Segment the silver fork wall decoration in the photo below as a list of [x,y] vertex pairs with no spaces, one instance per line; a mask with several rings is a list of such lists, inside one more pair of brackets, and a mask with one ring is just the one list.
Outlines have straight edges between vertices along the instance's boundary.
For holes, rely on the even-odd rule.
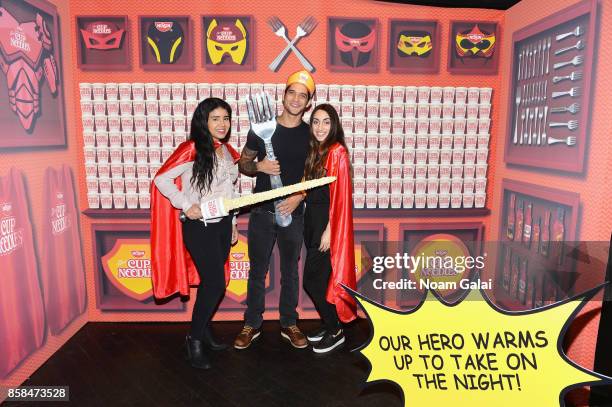
[[[272,160],[276,160],[272,144],[272,137],[276,129],[276,108],[274,103],[270,100],[270,96],[266,93],[253,95],[247,100],[247,108],[249,116],[251,130],[260,138],[264,141],[267,159]],[[277,224],[282,227],[286,227],[290,225],[292,221],[292,216],[288,215],[284,216],[280,214],[278,207],[282,200],[278,200],[274,202],[275,210],[275,219]],[[271,188],[275,189],[283,186],[282,181],[279,175],[270,175]]]
[[310,72],[314,72],[315,68],[296,47],[295,44],[303,37],[311,33],[317,25],[317,21],[311,16],[306,17],[297,27],[295,37],[291,40],[288,38],[285,26],[279,18],[273,15],[268,21],[268,24],[276,35],[284,39],[287,44],[285,48],[274,60],[269,66],[269,69],[274,72],[278,70],[286,55],[292,50],[296,55],[303,67]]

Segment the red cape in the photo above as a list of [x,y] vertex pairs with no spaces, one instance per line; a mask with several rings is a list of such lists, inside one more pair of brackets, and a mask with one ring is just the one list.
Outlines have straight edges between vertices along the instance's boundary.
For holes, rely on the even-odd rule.
[[[159,298],[165,298],[179,292],[181,296],[189,296],[189,286],[200,284],[200,279],[194,264],[183,242],[182,227],[179,217],[180,210],[173,207],[168,199],[160,193],[153,181],[151,187],[151,271],[154,297]],[[187,141],[180,144],[171,156],[166,160],[156,174],[161,174],[175,167],[194,160],[196,153],[193,141]],[[229,144],[225,144],[235,162],[240,156]],[[176,177],[175,183],[179,189],[183,188],[180,177]],[[229,282],[229,270],[228,263],[226,263],[226,282]],[[217,148],[222,143],[214,143]]]
[[327,301],[335,305],[339,319],[344,323],[348,323],[356,318],[356,304],[352,296],[340,286],[341,283],[352,289],[356,289],[355,255],[354,250],[353,222],[352,209],[353,205],[352,192],[352,183],[350,167],[350,159],[347,151],[341,144],[336,144],[329,149],[325,167],[329,176],[336,176],[336,181],[330,184],[330,201],[329,218],[331,237],[330,248],[332,275],[329,281],[326,296]]

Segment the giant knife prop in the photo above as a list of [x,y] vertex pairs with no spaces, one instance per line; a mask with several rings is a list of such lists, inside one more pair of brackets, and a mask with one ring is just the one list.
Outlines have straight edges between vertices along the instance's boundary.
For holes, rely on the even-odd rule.
[[[328,184],[336,180],[335,176],[322,177],[324,178],[315,179],[267,191],[244,196],[239,198],[229,199],[221,197],[205,201],[201,203],[201,211],[203,216],[201,220],[205,221],[211,219],[229,215],[232,210],[288,195]],[[181,212],[178,218],[183,222],[187,219],[185,213]]]
[[[260,138],[264,141],[267,159],[273,161],[277,159],[273,150],[272,137],[276,129],[276,106],[267,93],[252,95],[246,100],[249,117],[251,130]],[[291,215],[282,215],[277,207],[282,203],[282,199],[274,201],[275,213],[275,220],[277,224],[282,227],[286,227],[290,225],[292,221]],[[269,175],[272,189],[276,189],[283,186],[280,175]]]

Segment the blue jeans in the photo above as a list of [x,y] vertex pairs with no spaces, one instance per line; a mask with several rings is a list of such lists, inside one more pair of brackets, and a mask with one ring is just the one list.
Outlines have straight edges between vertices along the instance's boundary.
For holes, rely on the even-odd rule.
[[250,326],[259,329],[263,321],[263,313],[265,309],[265,281],[270,262],[270,258],[275,242],[278,246],[280,257],[281,289],[279,307],[281,327],[295,326],[298,316],[296,309],[298,302],[299,284],[298,265],[303,239],[303,205],[300,205],[292,215],[292,223],[287,227],[280,227],[275,222],[273,213],[257,207],[251,211],[248,230],[248,249],[250,261],[250,267],[247,291],[247,308],[244,315],[245,323]]

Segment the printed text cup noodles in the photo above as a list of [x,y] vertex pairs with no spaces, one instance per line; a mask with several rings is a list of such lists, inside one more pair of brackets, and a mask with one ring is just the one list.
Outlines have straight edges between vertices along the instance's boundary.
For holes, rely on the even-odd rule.
[[377,199],[378,197],[378,208],[385,209],[389,208],[390,200],[390,194],[388,193],[379,193]]
[[443,92],[443,88],[439,87],[431,87],[430,92],[430,98],[431,103],[441,103],[442,101]]
[[407,179],[411,179],[415,177],[414,176],[416,171],[416,165],[414,164],[410,164],[404,163],[403,168],[402,166],[403,174],[403,178],[407,180]]
[[476,156],[476,149],[470,149],[466,148],[465,151],[464,159],[466,164],[475,164]]
[[401,193],[402,191],[403,183],[403,179],[399,177],[392,177],[390,180],[390,189],[392,194]]
[[126,101],[131,100],[131,83],[120,83],[118,84],[118,88],[119,100],[122,101]]
[[131,99],[126,101],[121,101],[119,102],[120,108],[120,114],[122,117],[125,116],[131,116],[132,114],[132,103]]
[[80,100],[91,100],[92,98],[92,84],[90,83],[80,83],[79,86]]
[[453,87],[444,87],[443,90],[443,102],[446,103],[453,103],[454,101],[455,92],[455,88]]
[[420,119],[429,117],[429,112],[430,106],[429,104],[424,102],[422,103],[420,102],[417,106],[417,117]]
[[480,148],[476,150],[477,152],[477,163],[480,164],[485,164],[487,163],[488,153],[488,148]]
[[198,86],[198,99],[201,100],[205,99],[210,97],[211,93],[211,88],[209,83],[198,83],[197,88]]
[[474,194],[472,193],[463,193],[463,207],[466,208],[472,208],[474,205]]
[[409,135],[412,134],[416,134],[417,126],[417,119],[411,118],[409,118],[405,120],[405,134]]
[[[355,102],[364,102],[366,101],[367,93],[367,87],[364,85],[358,85],[354,86],[354,92],[353,96]],[[317,85],[317,90],[319,86],[320,85]]]
[[419,104],[424,103],[429,103],[430,87],[426,86],[421,86],[419,87],[418,88],[418,100]]
[[328,100],[331,102],[336,102],[340,101],[341,93],[341,86],[337,84],[330,84],[328,87]]
[[442,134],[440,138],[441,140],[441,148],[447,148],[451,149],[453,144],[453,136],[450,134]]
[[467,134],[465,137],[465,148],[476,148],[477,142],[477,135],[475,134]]
[[389,164],[390,162],[390,153],[391,153],[389,148],[380,148],[378,152],[378,160],[379,164]]
[[354,207],[359,209],[364,208],[365,204],[365,194],[361,194],[355,193],[353,196]]
[[145,88],[144,83],[132,83],[132,100],[144,100],[145,98]]
[[139,207],[145,209],[151,208],[150,207],[150,194],[148,193],[139,193],[138,198],[139,196]]
[[441,132],[442,123],[441,119],[437,118],[431,118],[429,121],[429,129],[431,134],[439,135]]
[[486,88],[480,88],[480,103],[491,103],[492,89],[493,88],[484,87]]
[[414,204],[415,208],[420,209],[424,209],[426,206],[427,199],[427,195],[424,193],[420,193],[422,194],[416,193],[418,194],[415,194]]
[[464,118],[455,118],[454,121],[454,134],[464,134],[466,129],[466,119]]
[[420,194],[424,193],[426,192],[427,184],[427,179],[424,177],[417,177],[415,181],[415,193]]
[[395,194],[392,193],[390,196],[390,204],[391,208],[396,209],[397,209],[401,208],[402,204],[402,194],[399,193]]
[[489,118],[483,118],[478,120],[478,133],[481,134],[489,134],[490,125],[490,121],[491,122]]
[[465,147],[465,143],[466,137],[464,134],[455,134],[453,137],[454,148],[457,149],[462,149]]
[[489,118],[491,110],[491,105],[487,103],[482,103],[480,104],[479,105],[479,118]]
[[94,99],[93,106],[94,114],[96,117],[103,116],[106,114],[106,102],[102,101],[95,101]]
[[381,118],[389,118],[391,117],[392,105],[391,103],[381,103],[379,106],[379,115]]
[[377,193],[378,189],[378,180],[375,178],[366,178],[366,193],[370,194],[373,193],[373,194]]
[[475,179],[473,178],[469,178],[465,177],[467,178],[463,178],[463,193],[473,193],[474,191],[475,183]]
[[156,83],[151,82],[149,83],[145,83],[145,99],[148,101],[157,101],[158,97],[158,84]]
[[418,151],[412,148],[407,149],[409,148],[405,149],[404,148],[403,159],[404,164],[411,164],[415,163],[416,151]]
[[485,193],[486,191],[487,179],[485,178],[476,178],[475,181],[475,192],[478,193]]
[[430,117],[433,118],[440,118],[442,114],[442,104],[438,102],[434,103],[429,104]]
[[488,164],[476,164],[475,172],[475,176],[478,178],[484,178],[486,177],[487,169]]
[[474,196],[474,206],[477,208],[484,208],[485,206],[486,198],[486,194],[484,193],[476,193]]
[[419,118],[417,122],[417,133],[420,134],[427,134],[429,130],[429,119],[427,118]]
[[445,119],[452,119],[454,115],[455,105],[451,103],[444,103],[442,106],[442,117]]
[[457,164],[453,164],[451,167],[452,174],[451,175],[453,179],[461,179],[463,176],[463,164],[461,163],[455,163]]
[[389,103],[391,102],[392,94],[392,87],[390,86],[380,86],[379,89],[379,98],[381,103]]
[[402,196],[402,207],[408,209],[413,208],[414,204],[414,194],[408,194],[404,193]]
[[417,112],[417,106],[419,106],[415,103],[407,103],[406,105],[405,103],[404,113],[406,118],[416,118]]
[[440,178],[439,183],[439,193],[442,194],[446,194],[450,193],[451,183],[452,182],[450,178]]
[[453,152],[453,156],[452,163],[455,164],[462,164],[463,162],[464,154],[464,150],[460,150],[454,149]]
[[353,171],[355,179],[356,178],[365,178],[365,164],[362,163],[362,164],[355,163],[353,166]]
[[480,89],[476,87],[469,87],[467,91],[468,103],[478,103],[479,101]]
[[454,107],[454,117],[457,118],[465,118],[467,113],[467,105],[465,104],[455,104]]
[[428,192],[427,197],[427,208],[437,208],[438,204],[438,195],[437,193],[429,194]]
[[366,194],[366,207],[369,209],[373,209],[377,207],[377,194],[375,193],[370,193]]
[[195,83],[185,83],[185,99],[187,100],[194,101],[198,99],[198,85]]
[[438,207],[444,209],[449,208],[450,204],[451,195],[448,193],[440,193],[438,196]]
[[467,113],[467,118],[470,119],[474,119],[478,117],[479,107],[479,105],[477,104],[470,104],[472,103],[468,104],[466,109]]
[[403,104],[405,96],[406,88],[405,86],[393,86],[392,91],[392,102],[395,104]]
[[439,175],[440,165],[438,164],[428,164],[427,174],[428,178],[437,178]]
[[442,178],[450,178],[452,175],[452,168],[450,164],[440,164],[439,171],[439,177]]
[[460,193],[452,193],[451,196],[451,208],[456,209],[456,208],[460,208],[462,203],[462,194]]
[[390,179],[388,178],[382,178],[378,180],[378,190],[379,194],[384,193],[389,193],[390,187]]
[[[236,100],[237,94],[237,84],[235,83],[226,83],[224,87],[225,96],[226,100]],[[270,94],[274,99],[275,93],[275,86],[274,89],[274,93]],[[264,90],[265,92],[265,87]]]
[[110,165],[107,163],[98,163],[97,166],[97,171],[99,178],[108,177],[106,178],[110,177]]
[[351,85],[341,85],[341,98],[342,102],[352,102],[353,100],[353,86]]
[[397,148],[402,149],[404,146],[404,135],[401,133],[392,133],[391,138],[391,144],[392,148]]
[[122,138],[121,133],[122,132],[115,130],[108,132],[108,140],[111,147],[120,147],[122,143]]
[[418,94],[418,88],[415,86],[406,86],[405,95],[405,101],[407,104],[412,103],[416,103]]
[[456,87],[455,90],[455,104],[463,104],[467,103],[467,95],[468,91],[466,87]]

